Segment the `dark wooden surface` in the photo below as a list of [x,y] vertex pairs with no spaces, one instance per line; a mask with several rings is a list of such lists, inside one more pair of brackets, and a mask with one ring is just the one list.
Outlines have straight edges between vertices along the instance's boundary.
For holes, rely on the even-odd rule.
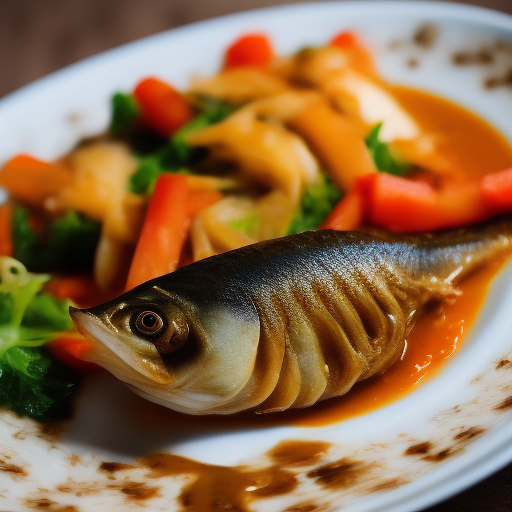
[[[196,21],[234,12],[280,4],[303,3],[296,0],[0,0],[0,97],[50,72],[99,52],[157,32]],[[431,512],[512,512],[512,464],[479,484],[451,499],[427,510]],[[462,3],[484,6],[512,14],[512,0],[471,0]]]

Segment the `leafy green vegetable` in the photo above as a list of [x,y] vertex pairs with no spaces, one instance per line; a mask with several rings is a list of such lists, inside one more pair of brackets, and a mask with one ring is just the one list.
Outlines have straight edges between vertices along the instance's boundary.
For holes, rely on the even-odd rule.
[[69,211],[62,217],[50,223],[45,241],[41,240],[29,224],[29,212],[25,207],[17,206],[13,216],[13,247],[14,257],[23,263],[29,270],[38,272],[67,269],[77,270],[91,268],[100,233],[100,224],[89,219],[83,215],[74,211]]
[[388,173],[397,176],[403,176],[410,167],[410,165],[406,163],[398,161],[392,154],[389,145],[379,140],[379,134],[382,128],[383,124],[379,122],[372,130],[365,140],[367,146],[379,172]]
[[164,172],[183,173],[188,173],[187,168],[203,158],[206,150],[188,145],[186,141],[186,136],[223,120],[234,111],[236,107],[218,100],[202,98],[199,105],[200,113],[177,131],[165,146],[153,153],[142,158],[138,168],[130,178],[128,187],[131,192],[138,194],[150,194],[159,175]]
[[109,131],[115,135],[119,135],[127,133],[132,128],[140,113],[140,108],[133,95],[129,95],[118,92],[112,98],[112,116]]
[[47,294],[39,294],[44,283],[49,280],[49,276],[42,274],[30,274],[20,262],[8,257],[0,257],[0,406],[9,408],[21,415],[27,415],[39,421],[44,421],[68,416],[70,412],[70,398],[78,383],[78,376],[70,369],[58,362],[54,361],[42,345],[52,339],[59,330],[68,330],[73,326],[68,313],[69,301],[58,301]]
[[342,194],[333,184],[329,178],[322,176],[322,178],[315,184],[307,188],[301,200],[301,204],[299,210],[291,222],[287,233],[288,235],[302,232],[318,228],[326,218],[337,203],[341,198]]

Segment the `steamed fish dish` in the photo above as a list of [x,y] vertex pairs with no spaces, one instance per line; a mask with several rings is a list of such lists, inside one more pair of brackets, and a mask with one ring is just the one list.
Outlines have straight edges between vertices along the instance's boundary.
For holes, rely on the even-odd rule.
[[[512,148],[508,140],[484,120],[455,104],[426,92],[389,83],[379,76],[372,53],[358,34],[346,30],[313,47],[310,40],[289,55],[279,55],[268,36],[260,33],[241,34],[220,57],[218,74],[199,76],[201,69],[193,69],[186,89],[178,90],[162,76],[142,76],[133,88],[112,93],[110,126],[101,134],[82,141],[67,153],[49,161],[27,154],[14,155],[0,167],[0,185],[9,195],[0,208],[0,268],[9,279],[0,280],[0,405],[42,421],[67,415],[71,410],[69,399],[80,378],[101,365],[147,399],[190,414],[228,414],[246,410],[264,412],[307,407],[319,401],[347,393],[356,383],[381,374],[396,363],[384,379],[367,381],[378,399],[410,389],[457,349],[463,337],[446,327],[459,321],[468,327],[480,304],[477,299],[462,319],[447,318],[443,334],[432,334],[438,318],[425,328],[425,343],[414,343],[412,328],[426,302],[440,299],[437,307],[449,309],[455,285],[471,269],[509,250],[509,221],[484,224],[512,212]],[[389,392],[377,387],[396,371],[404,378]],[[172,65],[162,61],[160,72],[173,76]],[[73,369],[68,376],[61,363]],[[428,322],[432,307],[421,320]]]
[[407,336],[423,306],[430,300],[442,298],[455,292],[453,285],[482,262],[511,251],[512,219],[477,228],[442,234],[435,237],[378,237],[356,232],[316,231],[261,243],[206,259],[145,283],[114,300],[90,309],[72,311],[72,316],[79,330],[93,340],[94,346],[85,356],[106,368],[142,396],[172,409],[191,414],[229,414],[249,409],[265,412],[310,406],[317,401],[345,394],[357,382],[383,372],[401,356]]

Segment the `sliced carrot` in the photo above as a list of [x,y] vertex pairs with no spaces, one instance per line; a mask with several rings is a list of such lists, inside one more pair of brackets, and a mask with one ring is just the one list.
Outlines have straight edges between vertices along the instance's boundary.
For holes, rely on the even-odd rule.
[[141,81],[136,87],[134,91],[134,96],[141,108],[143,121],[158,133],[165,137],[168,137],[175,133],[179,128],[191,120],[194,115],[194,110],[190,104],[184,96],[167,83],[155,78],[148,78]]
[[263,34],[254,33],[245,35],[236,40],[226,51],[224,65],[225,69],[248,66],[253,67],[264,68],[270,65],[274,57],[274,51],[271,43],[268,37]]
[[49,342],[46,346],[54,356],[59,360],[76,371],[81,374],[89,374],[97,371],[101,368],[94,363],[82,360],[81,357],[92,347],[91,343],[78,333],[71,332]]
[[150,200],[139,239],[130,268],[126,289],[130,289],[146,281],[174,271],[177,267],[182,249],[190,224],[188,209],[189,188],[186,176],[177,174],[162,174],[157,180],[153,194]]
[[191,218],[201,211],[210,206],[224,198],[223,194],[218,191],[214,190],[197,190],[192,192],[190,192],[188,204],[188,214]]
[[71,183],[72,179],[72,174],[64,166],[54,163],[42,161],[27,155],[22,154],[14,157],[5,164],[0,171],[0,186],[6,188],[12,197],[31,206],[40,207],[46,198],[55,194]]
[[290,123],[292,127],[305,137],[319,157],[327,167],[334,182],[341,190],[349,191],[358,177],[377,172],[374,162],[365,143],[364,138],[358,129],[350,119],[337,112],[325,102],[319,101],[306,108],[296,117]]
[[12,227],[12,203],[5,203],[0,206],[0,256],[12,256],[13,252]]

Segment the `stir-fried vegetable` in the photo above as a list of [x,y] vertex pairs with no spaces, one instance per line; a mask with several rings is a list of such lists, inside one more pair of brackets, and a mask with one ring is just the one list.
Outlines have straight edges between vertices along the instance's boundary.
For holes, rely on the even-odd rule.
[[12,228],[13,248],[13,256],[23,263],[30,271],[43,272],[58,270],[82,270],[91,268],[100,231],[100,224],[89,219],[83,215],[73,211],[68,211],[64,216],[49,223],[44,241],[31,226],[29,210],[21,206],[17,206],[14,212]]
[[109,129],[112,134],[117,135],[121,135],[129,132],[133,128],[136,121],[140,115],[140,108],[133,95],[117,92],[112,98],[112,112],[111,121]]
[[339,201],[342,194],[332,183],[328,178],[322,176],[318,183],[307,188],[301,200],[300,209],[290,224],[288,230],[288,234],[294,234],[318,228],[326,218],[334,207]]
[[397,176],[403,176],[409,167],[408,163],[401,162],[394,157],[390,149],[389,144],[382,142],[379,138],[379,133],[383,127],[382,123],[380,123],[375,126],[367,137],[365,141],[368,148],[377,168],[381,172],[385,172]]
[[141,159],[139,166],[134,174],[129,178],[129,191],[139,194],[151,194],[158,176],[165,172],[170,172],[182,174],[189,174],[188,166],[192,165],[204,156],[205,152],[188,144],[185,140],[186,136],[223,120],[233,112],[236,107],[221,101],[210,99],[202,99],[199,105],[200,113],[178,130],[163,147]]
[[46,275],[28,273],[24,266],[12,258],[0,256],[0,404],[22,415],[27,415],[40,421],[64,417],[70,414],[70,398],[78,383],[78,378],[71,370],[53,360],[42,346],[53,338],[57,332],[71,330],[72,323],[67,311],[69,301],[58,301],[49,295],[39,293],[43,285],[50,277]]
[[267,67],[272,61],[274,57],[274,51],[271,43],[267,36],[263,34],[246,34],[237,40],[226,50],[224,66],[226,69],[245,66],[263,68]]

